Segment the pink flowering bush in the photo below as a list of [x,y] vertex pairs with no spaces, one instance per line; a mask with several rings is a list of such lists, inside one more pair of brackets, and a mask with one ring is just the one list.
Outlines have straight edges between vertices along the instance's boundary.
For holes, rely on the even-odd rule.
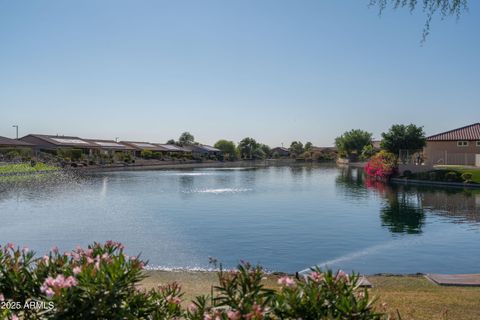
[[388,179],[397,172],[397,157],[393,154],[389,152],[384,151],[380,151],[380,152],[373,156],[371,158],[366,165],[364,169],[368,176],[375,179],[380,180],[384,180]]
[[30,301],[42,301],[49,304],[50,308],[30,309],[26,308],[0,309],[0,319],[140,319],[163,320],[253,320],[288,319],[384,319],[383,315],[374,312],[366,289],[359,289],[357,275],[338,272],[315,270],[306,278],[297,279],[287,276],[279,277],[277,290],[266,288],[263,281],[266,275],[261,267],[242,262],[235,270],[226,271],[221,268],[218,274],[219,285],[212,288],[211,296],[198,296],[188,305],[184,300],[180,285],[176,283],[163,285],[147,291],[139,289],[139,282],[146,276],[143,271],[144,263],[138,256],[130,257],[125,254],[123,246],[119,243],[109,241],[104,244],[95,243],[84,249],[79,247],[70,252],[60,253],[56,247],[43,257],[35,258],[34,253],[25,248],[21,249],[10,244],[0,249],[0,301],[15,302],[22,306]]
[[319,269],[314,269],[308,276],[297,281],[293,284],[294,279],[290,278],[288,281],[280,279],[281,291],[276,295],[275,304],[273,309],[278,319],[296,319],[299,317],[303,319],[385,319],[384,315],[375,313],[373,309],[373,300],[370,299],[366,288],[360,288],[358,284],[358,275],[355,274],[349,275],[341,271],[334,273],[330,271],[323,272]]

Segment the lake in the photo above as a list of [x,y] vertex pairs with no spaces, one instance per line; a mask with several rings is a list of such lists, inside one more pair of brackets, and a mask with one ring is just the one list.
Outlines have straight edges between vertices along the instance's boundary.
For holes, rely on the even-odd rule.
[[480,190],[470,190],[404,186],[373,183],[365,179],[362,169],[337,167],[332,165],[284,167],[134,171],[109,172],[74,176],[66,175],[15,182],[0,182],[0,243],[14,242],[43,254],[56,244],[62,250],[72,249],[77,245],[85,246],[94,241],[116,240],[124,243],[129,254],[140,254],[153,268],[209,268],[208,257],[215,257],[227,267],[233,267],[241,259],[260,264],[273,271],[295,272],[316,264],[336,269],[353,270],[366,274],[431,272],[446,273],[478,273],[480,262]]

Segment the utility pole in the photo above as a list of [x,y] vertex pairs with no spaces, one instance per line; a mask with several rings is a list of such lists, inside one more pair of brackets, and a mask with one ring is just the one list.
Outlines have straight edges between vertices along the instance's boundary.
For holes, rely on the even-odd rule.
[[18,141],[18,134],[19,126],[17,125],[13,125],[11,126],[16,128],[16,138]]

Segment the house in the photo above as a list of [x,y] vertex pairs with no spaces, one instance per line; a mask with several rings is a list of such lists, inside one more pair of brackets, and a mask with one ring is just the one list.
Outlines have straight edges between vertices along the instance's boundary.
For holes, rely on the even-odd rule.
[[78,137],[70,136],[49,135],[37,134],[30,134],[19,139],[20,140],[34,145],[34,149],[38,151],[48,152],[52,153],[56,153],[60,150],[73,149],[81,150],[84,155],[92,155],[94,152],[94,150],[99,148],[99,146],[84,139]]
[[433,165],[439,164],[450,165],[473,165],[480,166],[480,123],[475,123],[470,125],[437,134],[427,137],[426,145],[424,149],[424,157],[425,163]]
[[271,149],[271,154],[274,158],[278,157],[281,158],[288,157],[290,156],[290,152],[288,148],[282,147],[276,147]]
[[160,153],[165,152],[165,148],[161,147],[160,146],[153,143],[147,142],[124,141],[120,141],[120,144],[128,146],[134,149],[134,153],[136,157],[140,157],[141,156],[141,152],[145,150],[146,151],[156,152]]
[[195,159],[195,157],[207,157],[212,156],[216,157],[222,155],[222,151],[219,149],[206,145],[187,145],[189,146],[184,146],[183,148],[192,152],[192,155]]
[[0,136],[0,150],[20,149],[25,148],[33,148],[33,144],[20,140],[12,139]]
[[113,155],[116,153],[128,153],[133,154],[135,150],[133,147],[119,143],[113,140],[93,139],[84,139],[84,140],[93,144],[97,146],[99,148],[94,151],[94,152],[106,155]]
[[162,153],[169,155],[187,155],[192,153],[192,151],[187,149],[186,148],[171,144],[154,144],[156,145],[163,149]]

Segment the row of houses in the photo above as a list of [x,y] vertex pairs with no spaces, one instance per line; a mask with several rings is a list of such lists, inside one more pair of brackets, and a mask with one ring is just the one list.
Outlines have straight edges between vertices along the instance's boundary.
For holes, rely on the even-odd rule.
[[217,156],[221,155],[221,150],[207,145],[191,145],[182,147],[175,145],[146,142],[130,141],[121,141],[98,139],[87,139],[71,136],[50,135],[36,134],[29,134],[17,140],[3,137],[0,137],[0,149],[23,148],[30,148],[42,152],[55,152],[61,149],[75,149],[82,150],[83,154],[91,156],[97,154],[114,154],[118,152],[127,153],[139,157],[142,151],[146,150],[163,154],[177,154],[197,156]]
[[[196,156],[221,156],[221,150],[207,145],[193,145],[181,147],[174,145],[146,142],[105,140],[101,139],[85,139],[77,137],[53,135],[30,134],[17,140],[0,137],[0,149],[21,148],[31,148],[37,151],[52,152],[62,149],[80,149],[87,155],[102,154],[112,154],[118,152],[128,153],[138,157],[142,151],[147,150],[164,154],[180,154]],[[439,164],[456,165],[473,165],[480,166],[480,123],[475,123],[470,125],[440,133],[427,137],[427,142],[423,152],[423,156],[425,163],[433,165]],[[282,147],[272,148],[272,154],[276,153],[279,157],[286,157],[290,155],[289,149]],[[318,148],[320,152],[324,149]]]

